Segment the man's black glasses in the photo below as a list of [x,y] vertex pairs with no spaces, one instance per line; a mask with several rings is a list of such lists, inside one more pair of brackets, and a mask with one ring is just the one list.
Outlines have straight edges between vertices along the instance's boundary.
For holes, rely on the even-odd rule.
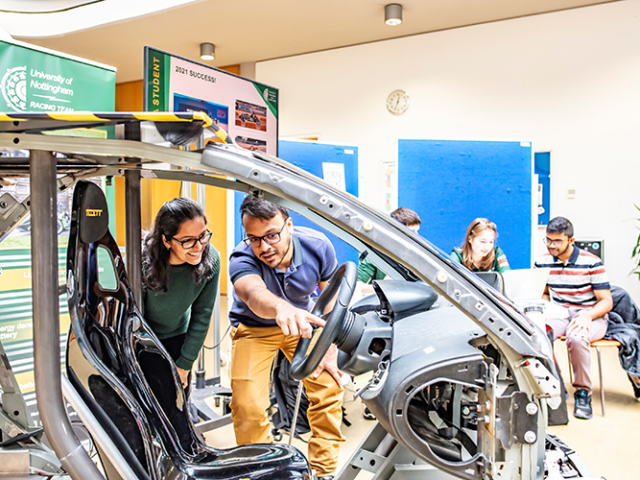
[[174,238],[170,239],[180,244],[186,250],[193,248],[196,244],[198,242],[203,245],[206,245],[209,241],[213,233],[207,229],[202,235],[195,239],[191,239],[183,241],[178,240]]
[[281,233],[284,229],[287,223],[286,220],[280,231],[262,236],[258,237],[259,236],[248,237],[242,240],[253,248],[259,248],[263,240],[267,245],[273,245],[279,243],[281,239]]

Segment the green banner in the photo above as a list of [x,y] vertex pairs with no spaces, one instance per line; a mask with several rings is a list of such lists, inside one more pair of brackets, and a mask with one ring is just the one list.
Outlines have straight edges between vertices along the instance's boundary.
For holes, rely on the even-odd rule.
[[265,101],[268,107],[276,119],[278,118],[278,90],[266,86],[258,83],[252,83],[255,87],[260,93],[262,97]]
[[102,111],[113,111],[115,104],[115,71],[95,65],[44,52],[24,46],[0,41],[0,111],[36,111],[57,112],[83,110]]
[[[115,107],[115,70],[86,61],[70,58],[62,54],[42,51],[37,47],[24,44],[0,41],[0,111],[11,112],[58,112],[79,111],[112,112]],[[30,238],[30,223],[26,221],[0,244],[0,339],[11,363],[14,373],[23,393],[33,391],[34,385],[32,334],[32,282]],[[66,264],[66,249],[70,219],[71,189],[58,195],[57,210],[59,284],[65,284]],[[85,136],[105,138],[115,129],[109,127],[105,129],[68,129],[64,131],[48,132],[56,135]],[[3,187],[3,193],[7,192],[19,201],[24,201],[31,191],[27,179],[17,178],[16,185]],[[59,300],[61,347],[64,353],[65,340],[69,326],[68,304],[65,297],[61,296]],[[113,187],[107,187],[107,196],[113,198]],[[109,226],[115,231],[115,221]]]
[[147,105],[145,105],[145,110],[154,112],[161,111],[168,111],[169,105],[169,89],[170,57],[163,53],[149,48],[147,78]]

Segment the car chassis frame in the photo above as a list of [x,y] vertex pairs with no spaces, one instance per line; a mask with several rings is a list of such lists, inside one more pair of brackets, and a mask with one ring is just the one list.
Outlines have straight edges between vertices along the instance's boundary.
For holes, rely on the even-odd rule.
[[[416,234],[347,193],[334,188],[318,178],[275,157],[258,152],[249,152],[231,144],[212,144],[197,152],[141,142],[146,133],[164,122],[183,123],[185,118],[166,114],[74,114],[59,118],[47,118],[46,114],[0,115],[0,150],[28,150],[29,157],[0,156],[0,176],[30,176],[32,196],[20,203],[7,194],[0,196],[0,240],[30,214],[32,226],[34,363],[36,390],[53,394],[38,396],[38,407],[45,431],[63,468],[74,478],[103,478],[71,432],[62,396],[74,396],[60,371],[58,296],[60,291],[57,279],[56,195],[83,179],[122,176],[125,180],[126,267],[138,305],[141,297],[141,245],[140,178],[152,178],[194,182],[256,195],[294,210],[361,251],[369,249],[369,258],[398,281],[412,278],[426,283],[484,331],[485,340],[498,350],[523,398],[504,400],[498,387],[498,366],[488,370],[479,416],[478,450],[482,459],[460,469],[428,465],[410,445],[403,445],[377,422],[335,479],[353,480],[361,469],[373,472],[376,479],[449,478],[449,474],[462,478],[530,480],[543,477],[545,466],[545,435],[548,404],[558,406],[560,390],[548,339],[510,302]],[[117,125],[118,139],[104,139],[42,135],[42,130],[87,127],[98,125]],[[35,427],[29,423],[20,393],[3,383],[2,403],[20,413],[14,419],[26,434]],[[534,404],[536,413],[527,419],[515,411],[526,404]],[[583,477],[592,476],[584,463],[575,455],[574,464]],[[190,121],[207,126],[202,117],[194,116]],[[123,466],[122,476],[129,479],[132,474]],[[99,426],[92,433],[100,441]]]

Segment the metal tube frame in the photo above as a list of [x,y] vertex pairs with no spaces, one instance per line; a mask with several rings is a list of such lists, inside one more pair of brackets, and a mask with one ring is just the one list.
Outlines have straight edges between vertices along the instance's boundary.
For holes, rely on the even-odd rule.
[[74,480],[96,479],[104,479],[74,433],[65,408],[61,388],[58,276],[58,245],[56,232],[57,210],[57,190],[56,159],[52,153],[45,151],[32,151],[30,165],[31,187],[32,276],[34,364],[38,408],[43,427],[54,451],[60,460],[63,467]]
[[141,200],[140,195],[141,171],[130,169],[125,171],[125,222],[126,264],[131,288],[137,305],[141,308],[142,293],[141,288],[142,283],[141,260]]
[[104,453],[109,459],[111,463],[123,480],[138,480],[138,478],[111,439],[78,393],[66,377],[62,376],[61,378],[63,394],[64,398],[68,401],[95,441],[101,448]]
[[605,417],[605,398],[603,382],[602,364],[600,347],[596,346],[595,348],[597,352],[598,366],[599,374],[600,394],[601,408],[602,416]]

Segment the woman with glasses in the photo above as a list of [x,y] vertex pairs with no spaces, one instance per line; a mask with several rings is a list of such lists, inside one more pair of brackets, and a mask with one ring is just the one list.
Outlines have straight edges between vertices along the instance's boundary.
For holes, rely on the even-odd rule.
[[464,243],[461,248],[455,248],[450,255],[452,259],[464,265],[470,270],[474,272],[496,271],[501,273],[511,269],[505,255],[501,248],[494,243],[497,236],[497,230],[496,225],[485,218],[477,218],[468,227]]
[[209,243],[212,233],[206,228],[207,220],[202,207],[190,199],[177,198],[164,204],[157,215],[152,230],[145,236],[142,255],[143,263],[143,316],[174,360],[184,388],[188,387],[190,372],[207,335],[218,288],[220,265],[219,253]]

